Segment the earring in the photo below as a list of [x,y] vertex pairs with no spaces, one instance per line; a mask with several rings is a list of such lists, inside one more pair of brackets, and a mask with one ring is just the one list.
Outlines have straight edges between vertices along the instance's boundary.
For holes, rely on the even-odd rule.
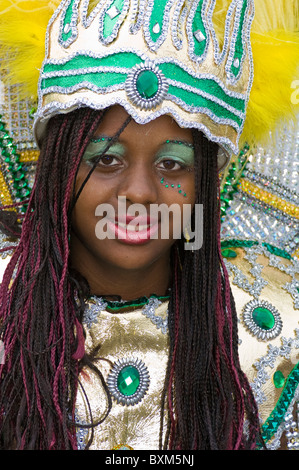
[[183,230],[184,237],[187,243],[189,243],[191,238],[190,234],[191,230],[191,226],[189,222],[188,224]]

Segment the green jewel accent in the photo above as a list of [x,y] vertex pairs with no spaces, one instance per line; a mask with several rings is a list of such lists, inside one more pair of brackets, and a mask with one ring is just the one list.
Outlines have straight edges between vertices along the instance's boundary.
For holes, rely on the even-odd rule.
[[53,73],[54,71],[57,76],[61,72],[66,75],[69,70],[71,74],[75,70],[79,71],[80,69],[96,67],[100,66],[105,67],[105,66],[110,67],[116,64],[119,67],[125,67],[132,68],[136,65],[142,63],[142,60],[137,54],[129,52],[118,52],[108,56],[97,58],[90,56],[86,54],[80,54],[76,56],[71,58],[66,62],[62,64],[48,63],[44,65],[43,73]]
[[245,325],[250,332],[260,340],[265,341],[273,339],[278,336],[281,332],[282,328],[282,321],[280,315],[278,311],[273,305],[268,302],[264,300],[260,300],[254,299],[246,304],[243,309],[242,318]]
[[[168,0],[154,0],[153,5],[153,7],[150,19],[149,26],[149,31],[151,38],[152,41],[156,43],[159,39],[163,31],[163,23],[166,9],[166,5]],[[158,24],[159,27],[156,32],[155,28]]]
[[237,162],[233,161],[225,172],[223,179],[221,183],[221,193],[220,197],[221,203],[221,222],[223,222],[227,214],[227,212],[233,199],[239,188],[239,179],[244,176],[244,170],[246,169],[249,146],[245,145],[238,155]]
[[275,320],[274,316],[270,310],[264,307],[258,307],[254,309],[252,313],[252,317],[255,323],[261,328],[265,330],[269,330],[273,328],[275,324]]
[[42,80],[41,87],[43,89],[49,87],[55,86],[59,86],[63,88],[70,88],[79,84],[82,82],[88,83],[92,86],[100,87],[98,89],[105,88],[115,85],[124,83],[126,79],[126,75],[122,73],[113,73],[115,72],[107,73],[99,73],[90,73],[82,74],[71,76],[63,77],[65,76],[57,77],[53,77]]
[[164,187],[167,188],[171,187],[172,188],[178,188],[178,192],[178,193],[184,195],[182,196],[187,197],[187,195],[182,189],[179,189],[180,187],[181,188],[181,184],[176,185],[172,184],[170,184],[164,181],[164,179],[163,177],[160,181],[161,184],[164,184]]
[[[21,202],[27,198],[31,191],[31,189],[27,180],[25,171],[26,165],[20,162],[20,158],[13,140],[7,131],[5,125],[2,121],[2,115],[0,115],[0,130],[1,134],[0,141],[0,149],[2,157],[3,169],[2,167],[3,174],[6,174],[8,190],[13,201],[17,198],[17,202]],[[19,208],[23,213],[26,212],[27,204]]]
[[71,0],[69,5],[66,10],[62,26],[62,32],[61,36],[63,41],[67,41],[72,35],[71,20],[72,20],[74,5],[75,0]]
[[104,142],[111,142],[112,140],[112,138],[110,137],[101,137],[97,139],[91,139],[91,142],[95,143]]
[[119,17],[123,9],[124,5],[124,0],[114,0],[109,7],[104,16],[103,25],[103,37],[106,39],[110,37],[110,35],[112,40],[115,36],[111,33],[117,32],[115,30],[117,27],[119,21]]
[[156,74],[150,70],[144,70],[139,74],[137,79],[136,82],[136,87],[138,92],[142,98],[147,99],[153,98],[157,93],[159,88],[159,82],[158,78]]
[[299,362],[291,372],[287,378],[285,382],[284,388],[277,402],[275,407],[270,415],[263,425],[262,428],[262,436],[265,442],[269,441],[277,431],[291,403],[299,383]]
[[[219,118],[224,119],[230,119],[234,123],[234,127],[238,129],[242,126],[243,122],[243,118],[238,116],[225,107],[221,105],[221,103],[215,102],[211,96],[211,98],[202,96],[195,93],[191,90],[187,90],[177,87],[171,83],[169,86],[169,95],[173,95],[180,99],[189,106],[191,107],[195,106],[200,107],[204,107],[209,109],[213,109],[214,114]],[[161,70],[163,68],[160,66]]]
[[291,255],[284,250],[281,249],[269,244],[269,243],[264,242],[263,244],[262,242],[262,246],[265,246],[270,253],[275,255],[289,260],[292,258]]
[[231,67],[231,71],[235,77],[236,76],[237,76],[240,70],[240,69],[242,58],[244,54],[244,43],[243,45],[244,37],[244,31],[245,27],[244,26],[246,11],[248,7],[248,1],[245,0],[243,3],[242,10],[241,10],[239,26],[235,45],[235,53],[233,58],[233,62]]
[[221,241],[221,247],[222,249],[232,247],[250,247],[256,245],[258,245],[258,242],[254,241],[233,239],[228,239],[230,240],[225,240]]
[[[194,15],[194,18],[192,26],[192,30],[195,41],[194,42],[194,51],[195,55],[200,56],[204,53],[206,47],[207,39],[206,40],[207,35],[203,21],[202,16],[202,10],[204,1],[200,0],[197,7],[196,11]],[[199,39],[199,33],[201,33],[201,37]]]
[[[255,241],[247,240],[229,239],[231,240],[225,240],[221,242],[221,246],[223,250],[223,248],[237,247],[246,248],[251,247],[257,245],[259,245],[259,242]],[[286,259],[291,260],[292,256],[284,250],[283,250],[265,242],[264,242],[260,244],[265,247],[269,252],[270,253],[283,258]]]
[[[108,311],[117,312],[128,308],[133,309],[141,308],[149,303],[149,298],[144,296],[134,300],[128,301],[110,301],[106,299],[105,298],[105,303],[107,303],[107,309]],[[170,296],[158,296],[153,294],[150,298],[155,298],[162,302],[169,300]]]
[[[176,64],[166,62],[159,64],[159,68],[167,78],[172,78],[174,77],[180,82],[190,86],[191,87],[203,91],[212,95],[220,99],[226,103],[230,105],[238,111],[245,112],[246,108],[246,104],[244,99],[230,96],[228,94],[216,81],[211,78],[203,78],[199,79],[190,74],[185,70]],[[196,104],[196,97],[195,102]]]
[[117,385],[118,389],[122,394],[126,396],[130,396],[137,392],[140,382],[140,376],[138,371],[135,367],[131,366],[125,366],[119,373],[117,380]]
[[282,372],[278,370],[274,373],[273,378],[273,382],[276,388],[282,388],[285,382],[285,378]]
[[35,114],[37,110],[37,109],[36,107],[32,107],[30,111],[29,112],[29,117],[33,119]]
[[224,249],[220,252],[222,252],[222,256],[225,258],[236,258],[237,256],[237,255],[236,251],[229,248],[225,249]]
[[107,385],[111,394],[117,402],[128,406],[137,404],[142,400],[148,389],[150,381],[148,370],[144,363],[139,359],[122,358],[118,360],[113,366],[107,378]]

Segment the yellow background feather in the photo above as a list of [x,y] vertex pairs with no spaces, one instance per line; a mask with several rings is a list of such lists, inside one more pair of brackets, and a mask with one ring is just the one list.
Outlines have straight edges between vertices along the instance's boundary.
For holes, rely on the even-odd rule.
[[21,84],[20,92],[21,98],[28,99],[36,99],[37,95],[37,85],[39,76],[39,72],[45,53],[45,34],[48,22],[60,2],[59,0],[53,1],[42,0],[38,1],[20,1],[0,0],[0,55],[3,60],[2,65],[8,72],[4,78],[7,83],[14,84]]
[[299,111],[299,105],[294,98],[294,82],[299,79],[299,0],[255,0],[255,17],[253,22],[251,35],[254,64],[254,80],[250,96],[244,130],[242,137],[242,142],[247,142],[252,145],[256,142],[262,143],[269,135],[269,130],[278,130],[287,121],[295,119]]

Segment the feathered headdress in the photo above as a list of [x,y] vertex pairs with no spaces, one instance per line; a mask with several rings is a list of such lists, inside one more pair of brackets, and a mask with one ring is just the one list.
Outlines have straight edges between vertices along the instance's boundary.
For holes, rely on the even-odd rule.
[[[115,82],[116,93],[127,93],[128,111],[141,121],[150,114],[156,115],[150,100],[148,105],[144,96],[138,103],[130,94],[136,85],[138,67],[156,74],[158,83],[166,77],[160,100],[168,101],[166,109],[172,111],[180,124],[192,127],[195,114],[204,109],[200,125],[210,138],[226,145],[236,152],[238,141],[251,145],[262,140],[279,124],[294,117],[299,108],[295,87],[299,76],[299,23],[298,0],[256,0],[254,17],[251,28],[251,49],[245,31],[249,32],[251,20],[250,2],[234,0],[154,1],[148,3],[150,12],[141,25],[141,17],[147,3],[141,0],[116,2],[109,0],[82,2],[78,0],[54,1],[44,1],[0,0],[0,54],[7,69],[6,79],[9,84],[16,83],[22,85],[22,98],[37,100],[39,82],[39,110],[41,119],[45,117],[45,111],[60,112],[62,107],[52,105],[57,96],[58,88],[52,96],[44,92],[51,78],[60,78],[64,92],[63,112],[71,109],[70,102],[80,105],[71,95],[80,89],[77,79],[68,81],[75,84],[70,92],[65,77],[79,75],[70,59],[78,57],[84,44],[76,39],[98,19],[101,28],[101,58],[111,56],[121,49],[117,43],[117,38],[126,27],[122,24],[128,16],[132,22],[128,27],[144,32],[135,38],[137,47],[141,37],[147,50],[147,59],[158,58],[157,62],[163,74],[156,73],[153,62],[148,67],[144,58],[130,55],[136,80],[125,76],[126,85],[122,86]],[[211,70],[211,88],[204,90],[194,78],[199,79],[203,72],[206,79],[209,66]],[[84,4],[85,23],[78,34],[77,21],[79,4]],[[180,50],[184,48],[184,39],[188,41],[188,59],[181,59]],[[177,85],[176,76],[171,76],[173,70],[178,74],[181,69],[181,83],[186,76],[186,84]],[[245,66],[250,68],[252,51],[254,74],[252,83]],[[177,51],[178,61],[169,59],[169,46]],[[211,107],[201,105],[207,97],[213,101]],[[127,48],[122,35],[123,51],[132,51],[130,42]],[[170,21],[172,38],[168,38],[165,32]],[[45,37],[50,17],[50,33],[45,46]],[[111,71],[116,72],[116,61],[108,64]],[[135,14],[135,23],[127,10],[132,7]],[[223,50],[227,50],[224,67],[221,57]],[[89,56],[90,66],[95,66],[90,59],[96,55],[93,51]],[[158,16],[163,2],[165,14]],[[177,13],[169,14],[174,3]],[[161,101],[155,100],[155,106],[162,107]],[[220,136],[215,129],[223,125]],[[90,95],[92,87],[88,84],[86,91]],[[198,105],[191,96],[191,91],[198,101]],[[122,72],[128,67],[124,60]],[[82,66],[90,71],[86,61]],[[213,44],[213,58],[209,48]],[[175,112],[179,108],[183,110],[179,115]],[[193,115],[188,122],[188,113]],[[235,19],[230,22],[230,15]],[[102,61],[98,66],[103,67]]]

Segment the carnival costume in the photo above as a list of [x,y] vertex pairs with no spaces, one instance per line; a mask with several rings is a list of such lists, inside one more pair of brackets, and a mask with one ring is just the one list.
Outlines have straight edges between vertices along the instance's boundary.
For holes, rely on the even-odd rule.
[[[271,179],[261,167],[269,148],[276,152],[284,135],[289,136],[289,158],[286,170],[291,175],[298,156],[298,147],[292,150],[294,140],[299,138],[296,116],[298,109],[294,86],[299,60],[298,9],[295,1],[268,1],[234,0],[230,1],[202,0],[103,0],[99,2],[65,0],[60,2],[0,2],[0,54],[3,66],[3,117],[0,124],[1,166],[1,203],[6,206],[18,202],[25,212],[40,144],[49,117],[85,106],[100,109],[119,103],[139,123],[143,124],[164,114],[171,115],[181,127],[198,128],[211,140],[219,144],[219,168],[225,169],[222,178],[222,252],[230,278],[239,317],[240,362],[250,381],[260,412],[263,437],[269,449],[277,449],[286,436],[288,449],[299,448],[296,407],[299,402],[299,331],[298,190],[296,178],[284,185],[286,180]],[[104,299],[92,297],[83,320],[86,336],[86,348],[89,352],[101,342],[101,359],[97,362],[113,399],[112,412],[95,428],[92,448],[157,449],[160,423],[159,398],[163,387],[168,348],[167,333],[167,298],[138,299],[133,302],[109,302]],[[80,378],[90,402],[89,410],[83,389],[79,388],[76,412],[79,448],[84,448],[90,432],[84,425],[89,423],[91,413],[95,422],[104,418],[107,405],[103,385],[91,370],[85,369]],[[2,235],[2,249],[13,250],[13,241]],[[248,213],[262,221],[256,228],[248,219]],[[44,36],[47,24],[46,52],[44,60]],[[267,234],[267,226],[280,231]],[[281,136],[275,138],[277,126]],[[21,113],[26,118],[20,123]]]

